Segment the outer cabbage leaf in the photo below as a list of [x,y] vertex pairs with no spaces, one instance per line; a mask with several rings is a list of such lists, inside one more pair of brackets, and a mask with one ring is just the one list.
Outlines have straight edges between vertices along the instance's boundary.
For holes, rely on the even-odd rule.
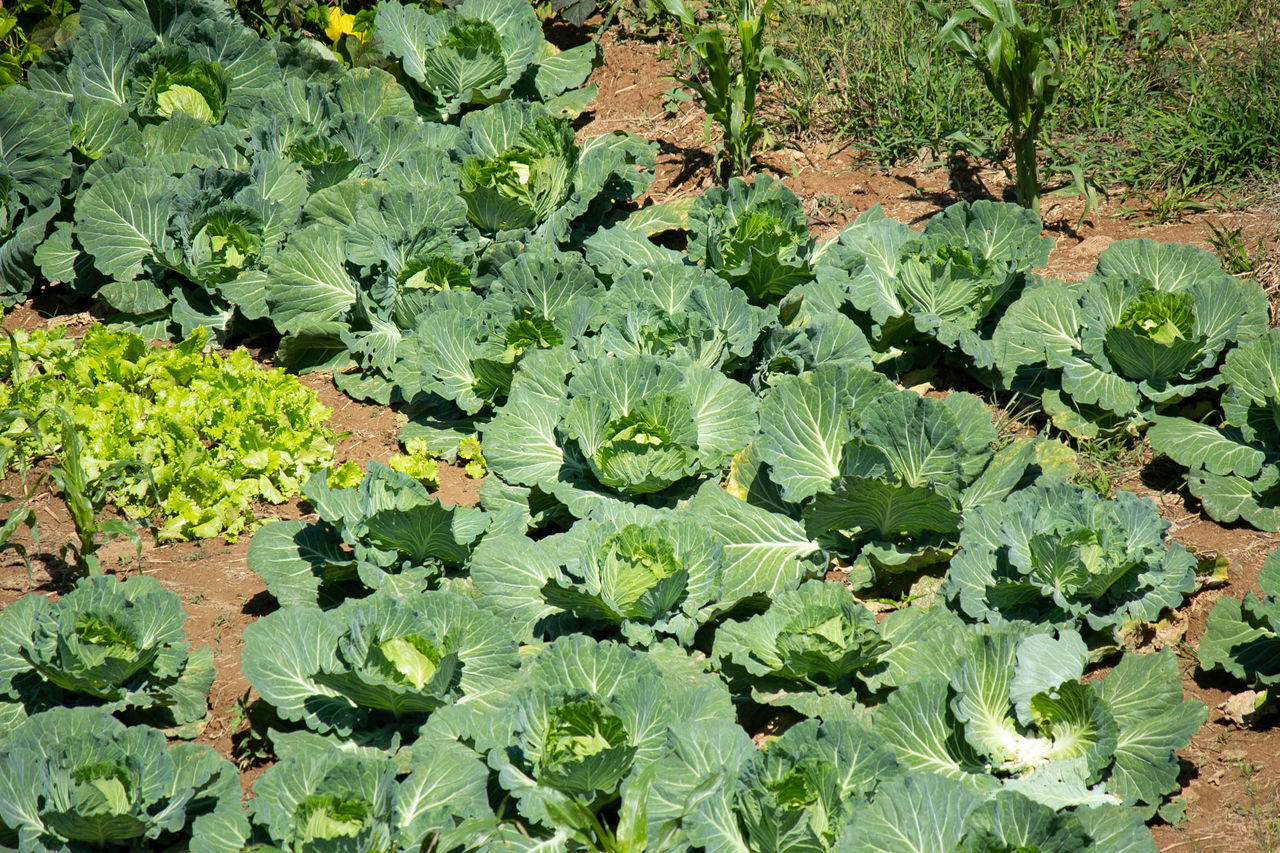
[[1179,605],[1195,588],[1196,559],[1179,544],[1167,541],[1168,522],[1161,519],[1154,504],[1123,490],[1112,500],[1103,500],[1094,493],[1071,484],[1059,483],[1029,488],[1009,496],[1006,500],[978,507],[966,516],[958,553],[952,561],[943,591],[972,618],[996,623],[1020,620],[1114,634],[1131,622],[1155,622],[1165,610]]
[[723,580],[726,589],[738,589],[772,597],[796,586],[803,580],[821,573],[827,564],[820,552],[819,544],[808,537],[802,524],[793,517],[752,504],[730,494],[714,482],[705,482],[689,504],[689,510],[722,546],[726,563]]
[[845,853],[946,853],[958,849],[964,834],[965,818],[981,803],[981,796],[954,780],[930,774],[909,774],[888,782],[879,790],[874,800],[855,808],[844,831],[833,849]]
[[1271,685],[1280,681],[1280,549],[1269,555],[1258,579],[1261,596],[1251,591],[1246,593],[1242,601],[1225,597],[1219,598],[1209,616],[1197,651],[1201,668],[1206,670],[1221,669],[1256,689],[1269,690]]
[[54,113],[52,99],[44,98],[22,86],[10,86],[0,93],[0,305],[6,308],[24,299],[35,279],[35,254],[47,231],[50,219],[57,211],[54,201],[71,169],[71,140],[68,125]]
[[1242,343],[1228,354],[1221,373],[1226,385],[1219,410],[1208,417],[1221,419],[1217,426],[1174,417],[1156,417],[1149,434],[1152,447],[1188,469],[1188,486],[1211,518],[1225,523],[1241,519],[1260,530],[1280,530],[1280,377],[1280,332],[1269,330],[1264,334]]
[[984,800],[953,780],[913,773],[885,783],[871,803],[855,809],[835,850],[861,853],[909,851],[916,853],[993,853],[997,851],[1022,851],[1044,853],[1102,853],[1106,851],[1149,853],[1156,848],[1137,811],[1114,806],[1081,807],[1058,811],[1006,789]]

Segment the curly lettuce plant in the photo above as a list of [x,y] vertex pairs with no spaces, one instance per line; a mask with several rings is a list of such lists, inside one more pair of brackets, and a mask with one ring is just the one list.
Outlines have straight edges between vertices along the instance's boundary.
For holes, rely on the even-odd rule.
[[286,607],[247,626],[241,668],[247,680],[284,720],[303,722],[309,729],[322,733],[369,735],[386,726],[399,731],[415,726],[440,707],[457,702],[479,705],[494,701],[496,690],[511,678],[519,664],[516,645],[503,622],[454,592],[430,591],[397,598],[385,593],[353,601],[327,612],[308,606]]
[[103,574],[82,578],[74,589],[55,602],[39,594],[27,595],[0,611],[0,717],[10,725],[33,713],[60,705],[93,705],[133,722],[144,722],[192,736],[207,715],[208,694],[214,678],[212,651],[207,646],[190,652],[183,630],[185,616],[178,595],[162,588],[154,578],[140,576],[121,581]]
[[281,370],[263,370],[243,349],[229,354],[205,353],[206,337],[200,332],[171,348],[148,346],[140,336],[95,325],[73,347],[64,342],[65,330],[16,334],[17,359],[0,359],[0,407],[25,410],[37,417],[40,439],[30,430],[10,429],[0,443],[12,448],[14,463],[51,453],[57,430],[54,408],[67,412],[82,440],[81,461],[90,480],[123,460],[150,468],[150,478],[134,477],[113,492],[112,499],[129,517],[165,516],[156,534],[161,541],[235,535],[251,526],[255,502],[284,503],[310,475],[332,460],[332,433],[324,424],[331,412],[318,402],[315,392]]
[[821,248],[814,268],[818,281],[841,289],[854,316],[865,327],[880,359],[905,356],[918,362],[921,345],[931,342],[986,370],[996,366],[991,338],[999,318],[1032,278],[1031,270],[1046,265],[1053,240],[1040,236],[1043,226],[1037,214],[1013,204],[984,201],[951,205],[929,220],[921,233],[885,216],[877,204]]
[[547,350],[526,355],[506,402],[484,429],[484,446],[491,471],[511,484],[539,487],[558,496],[578,518],[600,501],[662,501],[690,492],[698,479],[721,471],[748,442],[755,427],[755,399],[748,388],[702,365],[659,359],[649,355],[607,356],[580,362],[567,350]]
[[1221,386],[1223,376],[1220,370],[1224,357],[1234,346],[1265,331],[1268,312],[1266,297],[1255,282],[1238,280],[1224,272],[1212,254],[1194,247],[1143,240],[1117,241],[1100,255],[1096,273],[1077,286],[1048,283],[1029,290],[1007,310],[994,334],[997,366],[1008,386],[1039,393],[1046,411],[1060,427],[1085,438],[1106,427],[1139,425],[1174,405]]
[[1274,531],[1280,529],[1280,331],[1273,329],[1259,337],[1242,343],[1228,355],[1220,373],[1225,383],[1220,408],[1199,422],[1185,418],[1156,416],[1148,434],[1152,447],[1188,469],[1187,486],[1211,518],[1224,523],[1242,520],[1258,529]]
[[55,708],[29,718],[13,728],[0,746],[0,846],[38,853],[92,849],[181,849],[196,853],[235,853],[243,848],[250,829],[240,802],[242,793],[235,767],[206,745],[184,744],[166,746],[164,733],[148,726],[127,727],[98,708]]
[[275,521],[256,532],[249,549],[248,566],[264,580],[270,593],[284,606],[303,605],[330,608],[350,598],[361,598],[382,588],[399,595],[435,587],[450,573],[467,566],[475,540],[486,530],[492,518],[477,509],[442,505],[419,480],[375,462],[356,484],[330,483],[330,473],[318,472],[302,487],[302,495],[315,506],[319,521]]
[[1274,698],[1273,685],[1280,683],[1280,550],[1268,556],[1257,582],[1262,596],[1250,591],[1240,600],[1224,597],[1218,599],[1210,613],[1197,650],[1201,668],[1205,670],[1221,669],[1263,694],[1258,701],[1259,708],[1266,700]]
[[943,591],[971,618],[999,624],[1009,621],[1024,621],[1103,633],[1108,642],[1130,623],[1155,622],[1165,610],[1177,607],[1195,588],[1196,558],[1181,545],[1167,540],[1168,522],[1161,519],[1153,502],[1119,490],[1114,500],[1104,500],[1092,491],[1067,483],[1034,486],[968,512],[956,556],[952,559]]

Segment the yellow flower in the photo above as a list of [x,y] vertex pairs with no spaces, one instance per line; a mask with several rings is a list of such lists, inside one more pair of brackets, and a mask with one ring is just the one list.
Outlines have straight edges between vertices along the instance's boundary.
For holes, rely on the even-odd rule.
[[349,13],[345,13],[339,8],[329,8],[328,21],[325,30],[325,34],[331,41],[336,43],[343,35],[354,34],[355,15]]

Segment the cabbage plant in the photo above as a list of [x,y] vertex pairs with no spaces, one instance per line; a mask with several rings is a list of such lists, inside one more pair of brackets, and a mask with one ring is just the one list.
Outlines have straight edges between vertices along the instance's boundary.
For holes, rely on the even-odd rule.
[[1273,329],[1259,337],[1242,343],[1228,355],[1221,372],[1225,385],[1219,409],[1200,423],[1186,418],[1156,416],[1148,434],[1152,447],[1188,469],[1187,486],[1211,518],[1223,522],[1242,520],[1258,529],[1274,531],[1280,529],[1280,332]]
[[758,337],[773,311],[751,305],[745,293],[707,271],[679,262],[649,266],[631,266],[615,276],[603,300],[604,321],[597,335],[577,342],[578,349],[586,355],[636,355],[645,354],[691,362],[732,375],[749,360]]
[[1252,591],[1247,592],[1241,601],[1223,596],[1218,599],[1210,613],[1197,649],[1201,668],[1205,670],[1222,669],[1230,675],[1272,698],[1273,685],[1280,682],[1280,550],[1268,556],[1257,582],[1261,596]]
[[766,326],[757,352],[751,377],[752,386],[758,390],[772,384],[781,376],[801,374],[829,363],[848,368],[873,369],[881,355],[874,350],[849,308],[850,302],[839,287],[826,282],[812,282],[796,286],[779,302],[776,318]]
[[10,727],[28,715],[57,706],[91,705],[133,722],[144,722],[191,736],[199,730],[193,725],[207,718],[208,693],[214,679],[213,654],[207,646],[191,652],[183,632],[185,617],[178,594],[164,589],[155,578],[139,576],[120,581],[106,574],[83,577],[74,588],[54,603],[42,595],[30,594],[0,610],[0,716]]
[[567,119],[553,115],[540,106],[510,101],[464,117],[454,155],[458,158],[461,183],[460,196],[466,203],[469,220],[487,236],[494,237],[511,231],[515,234],[564,242],[570,239],[579,220],[589,233],[599,227],[617,202],[628,202],[641,194],[651,181],[655,157],[651,143],[621,132],[593,138],[579,147],[575,142],[573,129]]
[[260,529],[251,541],[247,565],[264,580],[270,593],[284,606],[297,604],[330,608],[350,598],[360,598],[383,588],[398,595],[439,586],[449,573],[467,566],[475,540],[486,530],[492,518],[476,508],[444,506],[417,479],[371,461],[368,472],[356,486],[330,485],[328,472],[316,472],[303,487],[302,495],[315,506],[319,521],[274,521]]
[[487,536],[477,548],[470,569],[480,605],[514,620],[518,635],[524,640],[579,630],[599,636],[618,636],[633,646],[646,647],[669,637],[685,647],[693,646],[698,630],[753,596],[770,591],[764,583],[787,577],[782,565],[766,580],[759,571],[746,572],[726,558],[726,543],[695,509],[642,512],[636,511],[576,522],[568,532],[535,541],[514,533]]
[[870,693],[867,682],[887,668],[882,655],[891,647],[877,628],[875,616],[852,597],[842,584],[814,580],[776,597],[764,613],[743,621],[727,621],[717,630],[713,655],[719,670],[740,693],[749,693],[756,702],[793,707],[804,715],[829,720],[851,714],[860,694]]
[[695,848],[776,851],[830,851],[854,806],[868,801],[880,787],[901,774],[892,754],[864,724],[852,720],[802,721],[757,750],[744,730],[730,720],[680,724],[670,729],[670,751],[660,760],[646,810],[650,837],[658,837],[667,824],[679,826],[678,841]]
[[929,220],[921,233],[885,216],[876,204],[821,248],[814,268],[818,281],[839,288],[882,359],[903,356],[916,361],[922,344],[930,341],[961,356],[967,364],[990,370],[996,363],[991,341],[996,324],[1033,277],[1031,270],[1046,265],[1053,239],[1040,236],[1043,226],[1037,214],[1016,205],[982,200],[951,205]]
[[249,826],[240,803],[242,794],[236,768],[206,745],[184,744],[166,746],[164,733],[148,726],[126,726],[98,708],[57,708],[32,716],[12,729],[0,747],[0,846],[37,853],[95,849],[180,849],[196,853],[237,853],[248,838]]
[[424,740],[448,730],[486,755],[500,788],[510,796],[508,808],[498,816],[509,827],[519,821],[532,839],[571,840],[587,849],[617,850],[621,839],[635,838],[645,821],[642,803],[655,774],[650,768],[667,752],[668,728],[681,723],[733,718],[728,692],[722,683],[677,649],[665,648],[642,654],[612,642],[598,642],[578,634],[559,639],[542,650],[522,671],[518,680],[489,715],[450,712],[442,724],[433,719],[424,732]]
[[[294,232],[267,271],[264,284],[266,310],[276,328],[287,336],[281,343],[282,360],[290,367],[312,369],[327,367],[335,370],[335,382],[354,396],[389,402],[396,368],[421,317],[428,310],[433,296],[442,290],[469,289],[479,236],[467,223],[465,206],[447,181],[439,187],[412,189],[384,186],[358,189],[345,185],[332,191],[330,200],[351,206],[343,221],[321,221]],[[357,368],[361,383],[347,381],[349,368]]]
[[304,606],[287,607],[256,621],[245,629],[241,671],[258,693],[285,720],[300,721],[313,731],[347,736],[354,732],[368,734],[383,726],[401,730],[422,722],[433,710],[455,702],[481,703],[512,677],[519,662],[515,643],[501,621],[453,592],[429,591],[395,598],[385,592],[326,611]]
[[277,154],[254,150],[243,141],[263,98],[285,81],[273,50],[222,4],[179,1],[160,14],[146,4],[85,3],[74,35],[30,69],[29,86],[46,101],[45,121],[62,123],[70,130],[71,144],[86,168],[66,175],[69,204],[33,257],[45,279],[65,282],[78,294],[96,296],[156,337],[167,337],[171,319],[184,335],[199,326],[224,334],[235,312],[230,303],[261,288],[258,274],[298,215],[305,188],[289,180]]
[[544,102],[549,109],[577,115],[595,95],[596,87],[582,87],[596,63],[598,48],[592,42],[566,50],[558,50],[544,39],[538,18],[532,7],[510,0],[465,0],[453,7],[432,10],[396,2],[379,3],[373,26],[386,53],[400,62],[404,82],[415,89],[427,117],[445,121],[466,108],[480,107],[510,98]]
[[796,286],[813,279],[810,262],[815,243],[809,233],[807,219],[795,195],[781,183],[766,175],[759,175],[752,184],[736,177],[725,187],[711,188],[696,199],[688,214],[689,243],[688,256],[745,292],[753,304],[770,304]]
[[804,374],[780,377],[762,398],[759,433],[754,446],[780,499],[801,511],[809,534],[832,552],[853,559],[854,582],[868,583],[873,572],[906,571],[948,559],[956,546],[965,513],[981,505],[1003,499],[1010,491],[1042,473],[1035,465],[1035,444],[1025,439],[995,452],[996,431],[988,408],[974,396],[955,392],[941,400],[899,390],[880,374],[832,362]]
[[1082,853],[1151,853],[1155,845],[1139,811],[1114,804],[1087,805],[1056,809],[1008,789],[985,797],[951,777],[922,773],[907,773],[881,786],[871,803],[856,803],[833,850],[839,853],[882,853],[896,849],[955,850],[964,853],[1078,851]]
[[406,400],[420,393],[437,394],[471,416],[505,400],[512,378],[525,352],[565,345],[585,336],[601,323],[604,286],[579,256],[538,244],[503,264],[483,294],[442,292],[423,305],[411,343],[415,350],[402,361],[395,378]]
[[1168,648],[1156,654],[1128,654],[1099,681],[1082,681],[1089,654],[1081,636],[1070,630],[1054,635],[1010,629],[988,631],[966,630],[964,647],[948,673],[929,673],[896,689],[873,713],[873,728],[905,768],[948,776],[977,791],[1014,790],[1053,808],[1104,805],[1135,806],[1150,814],[1178,784],[1179,764],[1175,751],[1186,746],[1208,716],[1204,704],[1183,699],[1177,662]]
[[327,738],[316,737],[276,746],[283,755],[255,781],[248,809],[258,837],[284,851],[313,851],[337,849],[371,849],[408,853],[435,844],[442,850],[469,839],[459,825],[493,815],[487,798],[488,769],[476,754],[459,743],[444,741],[402,750],[393,755],[369,747],[343,748]]
[[1195,587],[1196,558],[1181,545],[1168,539],[1169,522],[1160,518],[1155,504],[1126,491],[1117,492],[1114,500],[1104,500],[1093,492],[1065,482],[1028,488],[967,513],[957,555],[952,559],[943,591],[971,618],[999,624],[1009,621],[1024,621],[1103,633],[1106,643],[1130,623],[1155,622],[1165,610],[1179,606]]
[[550,490],[579,517],[600,501],[662,501],[692,490],[695,481],[723,470],[732,456],[747,444],[755,427],[755,398],[747,387],[701,365],[665,360],[646,355],[607,356],[580,362],[567,350],[547,350],[526,355],[507,400],[484,430],[485,452],[491,471],[507,482]]
[[1223,271],[1212,254],[1194,247],[1143,240],[1117,241],[1100,255],[1096,272],[1078,286],[1049,283],[1029,290],[1005,313],[994,335],[997,365],[1005,382],[1016,389],[1032,387],[1041,393],[1043,405],[1059,426],[1081,437],[1095,434],[1100,427],[1142,423],[1152,415],[1222,384],[1221,362],[1233,346],[1265,331],[1268,312],[1266,296],[1254,281],[1239,281]]
[[1085,853],[1149,853],[1154,847],[1138,810],[1107,804],[1055,809],[1012,790],[980,792],[952,777],[903,767],[882,737],[868,723],[845,719],[801,722],[757,750],[741,727],[724,720],[673,727],[669,737],[670,751],[660,762],[646,807],[649,838],[673,836],[673,843],[699,848],[774,851],[856,851],[860,853],[896,853],[901,850],[940,851],[1081,851]]

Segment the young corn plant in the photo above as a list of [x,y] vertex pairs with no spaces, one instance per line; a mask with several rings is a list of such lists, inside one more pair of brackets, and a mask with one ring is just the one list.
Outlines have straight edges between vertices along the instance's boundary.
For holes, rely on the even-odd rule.
[[[991,93],[1005,112],[1009,124],[1015,163],[1015,180],[1019,203],[1039,214],[1041,192],[1037,163],[1037,141],[1044,116],[1053,104],[1062,79],[1055,64],[1060,50],[1054,35],[1063,10],[1072,0],[1054,0],[1039,4],[1019,4],[1011,0],[970,0],[971,8],[959,10],[948,17],[945,6],[939,3],[922,2],[920,7],[943,24],[937,38],[980,72]],[[1043,16],[1036,20],[1025,20],[1020,8],[1044,7]]]
[[[29,488],[24,484],[22,495],[0,494],[0,503],[17,502],[0,526],[0,554],[11,549],[24,561],[29,581],[31,577],[31,562],[24,544],[12,540],[22,526],[26,526],[33,545],[39,545],[39,535],[35,511],[31,505],[32,499],[45,479],[45,475],[40,475]],[[27,429],[35,430],[34,419],[25,411],[14,409],[0,410],[0,432],[5,431],[15,424],[25,425]],[[0,451],[0,470],[4,469],[7,457],[4,451]]]
[[61,491],[76,532],[78,542],[63,545],[63,558],[72,553],[77,575],[99,574],[102,570],[98,550],[113,539],[126,538],[133,544],[140,559],[142,546],[137,523],[116,518],[104,518],[103,513],[111,489],[130,479],[149,482],[154,491],[154,482],[149,469],[139,463],[123,460],[114,461],[96,477],[90,477],[83,463],[83,446],[79,435],[69,415],[60,408],[52,411],[59,420],[62,432],[62,442],[49,476]]
[[767,74],[801,74],[796,64],[777,55],[772,46],[764,45],[764,29],[774,7],[774,0],[740,0],[731,37],[726,37],[725,28],[715,20],[700,21],[684,0],[660,0],[665,11],[674,19],[684,40],[695,56],[693,74],[676,79],[691,90],[704,108],[708,121],[718,123],[722,132],[720,176],[727,182],[730,177],[747,175],[751,172],[753,151],[766,134],[758,119],[757,101],[760,84]]

